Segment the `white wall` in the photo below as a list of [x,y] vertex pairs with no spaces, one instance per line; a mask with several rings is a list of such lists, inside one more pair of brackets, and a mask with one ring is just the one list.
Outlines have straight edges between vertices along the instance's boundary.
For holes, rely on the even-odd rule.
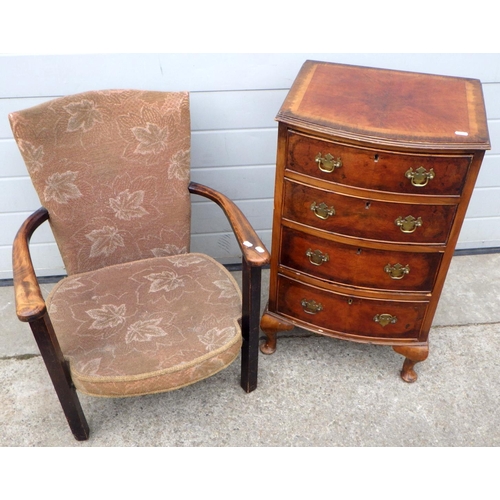
[[[458,248],[477,248],[500,247],[500,54],[297,54],[140,54],[32,56],[0,56],[0,279],[11,278],[11,244],[18,227],[27,215],[40,206],[11,133],[7,118],[8,112],[25,108],[54,97],[95,89],[128,88],[159,90],[187,90],[191,92],[192,140],[192,180],[209,185],[224,192],[238,204],[270,248],[277,126],[274,118],[288,90],[303,62],[308,59],[477,78],[482,80],[486,103],[492,150],[487,153],[458,244]],[[239,261],[239,249],[220,210],[213,204],[194,196],[192,251],[205,251],[225,263]],[[48,226],[35,233],[32,242],[34,263],[41,275],[57,275],[65,273]]]

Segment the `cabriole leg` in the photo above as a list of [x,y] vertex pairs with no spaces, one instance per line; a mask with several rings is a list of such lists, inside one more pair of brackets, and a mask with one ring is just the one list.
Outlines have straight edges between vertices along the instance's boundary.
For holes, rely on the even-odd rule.
[[394,351],[406,357],[401,373],[401,378],[408,383],[412,383],[416,381],[418,377],[417,373],[413,369],[416,363],[423,361],[428,357],[429,349],[428,343],[424,345],[414,346],[393,346]]
[[263,315],[260,323],[260,327],[265,334],[267,339],[260,347],[261,352],[268,355],[272,354],[276,351],[277,333],[280,331],[289,331],[293,329],[293,325],[287,323],[280,320],[270,313],[266,311]]

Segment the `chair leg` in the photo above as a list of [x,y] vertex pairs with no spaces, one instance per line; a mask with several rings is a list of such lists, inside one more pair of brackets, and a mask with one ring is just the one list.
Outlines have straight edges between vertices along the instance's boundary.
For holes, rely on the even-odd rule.
[[243,259],[242,282],[242,333],[243,339],[241,363],[241,386],[247,392],[251,392],[256,389],[257,385],[258,367],[259,341],[260,304],[261,294],[261,267],[250,266]]
[[89,427],[84,414],[74,386],[72,382],[71,377],[67,363],[62,353],[50,319],[46,312],[45,315],[38,319],[30,321],[30,325],[60,402],[71,430],[75,438],[80,441],[88,439],[89,435]]

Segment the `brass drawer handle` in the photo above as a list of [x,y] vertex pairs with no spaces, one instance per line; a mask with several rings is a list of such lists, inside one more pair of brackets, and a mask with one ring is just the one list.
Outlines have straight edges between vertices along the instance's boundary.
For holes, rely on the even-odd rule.
[[310,247],[306,252],[305,256],[309,257],[309,260],[311,264],[318,266],[322,265],[324,262],[328,262],[329,260],[329,255],[326,253],[324,254],[319,250],[312,251]]
[[400,216],[395,221],[396,226],[400,227],[400,230],[404,233],[413,233],[416,229],[418,227],[422,226],[423,222],[421,218],[419,217],[415,219],[413,216],[410,215],[404,218]]
[[322,153],[318,153],[316,157],[315,156],[315,160],[318,164],[318,168],[323,172],[328,173],[334,172],[335,168],[340,168],[342,165],[342,161],[340,157],[336,159],[329,153],[326,154],[325,157],[322,157]]
[[435,177],[435,174],[432,168],[431,168],[428,173],[424,167],[420,166],[415,171],[411,168],[405,172],[405,177],[411,180],[412,185],[418,187],[423,187],[427,185],[429,181]]
[[384,268],[384,270],[391,278],[395,280],[399,280],[403,278],[406,274],[409,274],[410,270],[410,269],[409,265],[404,266],[399,263],[398,263],[393,266],[391,264],[387,264]]
[[329,207],[323,202],[317,205],[315,201],[311,205],[310,209],[314,212],[317,217],[324,220],[328,219],[329,216],[335,215],[335,210],[333,206]]
[[318,303],[313,300],[307,301],[309,300],[303,299],[302,298],[301,304],[304,309],[304,312],[314,315],[323,310],[323,307],[321,303]]
[[377,323],[378,323],[383,327],[384,327],[389,324],[393,324],[397,322],[397,317],[389,314],[383,313],[385,314],[378,314],[374,316],[373,320]]

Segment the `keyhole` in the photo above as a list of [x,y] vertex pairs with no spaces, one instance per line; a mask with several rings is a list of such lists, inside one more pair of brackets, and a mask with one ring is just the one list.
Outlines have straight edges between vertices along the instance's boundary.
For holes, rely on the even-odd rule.
[[376,154],[374,156],[374,162],[378,162],[379,160],[379,156],[380,155]]
[[352,305],[353,301],[352,297],[351,299],[350,297],[348,300],[348,305]]
[[365,209],[369,209],[371,205],[371,202],[366,202],[365,205]]
[[358,248],[357,251],[357,255],[360,255],[362,250],[360,249],[362,248]]

